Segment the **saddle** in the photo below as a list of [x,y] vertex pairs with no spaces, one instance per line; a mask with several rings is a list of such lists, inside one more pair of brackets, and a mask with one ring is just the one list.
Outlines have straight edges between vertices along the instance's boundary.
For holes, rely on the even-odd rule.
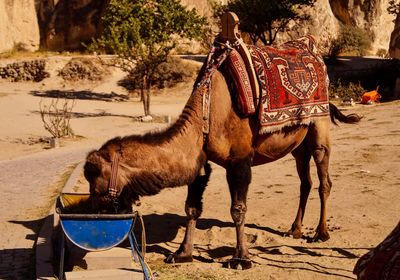
[[260,91],[258,81],[249,50],[242,40],[238,29],[239,19],[235,13],[228,12],[221,15],[221,20],[222,30],[220,36],[221,43],[227,43],[236,47],[231,49],[227,59],[228,70],[231,76],[237,93],[238,107],[242,114],[247,116],[255,113]]
[[[258,47],[246,45],[241,38],[238,29],[239,18],[233,13],[229,12],[221,16],[222,31],[215,41],[206,61],[196,84],[198,88],[202,87],[205,93],[203,99],[203,108],[204,120],[208,119],[210,101],[208,95],[211,74],[224,63],[234,88],[233,92],[236,93],[236,103],[240,114],[244,117],[258,116],[260,134],[278,131],[287,126],[302,125],[310,125],[316,118],[329,116],[328,86],[329,82],[326,67],[322,57],[319,53],[314,38],[310,36],[303,37],[286,43],[277,48],[269,46]],[[208,132],[208,121],[206,121],[203,131]]]
[[328,88],[329,82],[325,65],[322,57],[319,53],[314,38],[310,36],[303,37],[286,43],[277,48],[269,46],[258,47],[254,46],[246,46],[240,38],[238,28],[239,18],[233,13],[225,13],[221,18],[222,25],[221,40],[229,42],[234,47],[230,52],[227,58],[228,71],[232,78],[237,96],[238,107],[241,113],[246,116],[252,115],[258,111],[258,115],[261,127],[259,132],[264,133],[276,131],[286,126],[303,124],[307,125],[312,122],[314,118],[329,115]]

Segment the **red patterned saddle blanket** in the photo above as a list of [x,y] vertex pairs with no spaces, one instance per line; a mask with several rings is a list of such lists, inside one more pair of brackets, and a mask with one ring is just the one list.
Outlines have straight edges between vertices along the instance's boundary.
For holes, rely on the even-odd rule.
[[[228,57],[228,61],[231,74],[233,73],[235,86],[238,93],[238,105],[243,114],[250,115],[257,111],[261,127],[259,133],[269,133],[280,130],[284,127],[296,125],[308,125],[316,118],[329,115],[328,87],[329,83],[325,64],[317,49],[314,38],[307,36],[284,44],[277,48],[266,46],[262,47],[248,46],[260,89],[260,96],[254,96],[254,92],[249,85],[252,78],[237,56],[238,52],[232,51]],[[259,106],[259,110],[255,109]]]

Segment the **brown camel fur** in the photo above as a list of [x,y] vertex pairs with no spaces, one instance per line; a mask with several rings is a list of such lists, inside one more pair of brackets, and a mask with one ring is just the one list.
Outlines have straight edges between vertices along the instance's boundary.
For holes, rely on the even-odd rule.
[[[85,176],[90,184],[90,190],[95,206],[109,205],[108,190],[113,154],[119,153],[117,185],[119,192],[119,207],[128,207],[133,202],[138,202],[140,196],[153,195],[168,187],[188,185],[188,192],[185,208],[188,219],[185,237],[179,249],[167,258],[167,262],[183,262],[192,260],[193,238],[196,222],[202,211],[202,196],[208,181],[211,171],[208,160],[225,168],[231,196],[231,215],[236,227],[237,243],[235,254],[229,263],[231,268],[251,268],[251,263],[244,235],[245,215],[247,210],[246,199],[249,185],[251,181],[251,166],[259,165],[277,160],[290,153],[296,158],[297,171],[301,181],[301,191],[299,207],[296,217],[288,233],[297,239],[302,236],[301,226],[311,185],[310,170],[310,160],[312,156],[317,167],[320,184],[319,191],[321,206],[320,219],[313,240],[328,240],[329,236],[326,221],[326,204],[332,184],[328,172],[329,158],[331,149],[330,132],[330,120],[328,116],[319,118],[309,125],[287,127],[279,132],[260,135],[257,117],[244,118],[239,115],[232,101],[232,96],[223,73],[217,70],[212,77],[210,120],[210,130],[208,135],[203,135],[202,95],[194,90],[177,122],[163,132],[154,132],[140,136],[136,135],[111,139],[98,150],[89,153],[85,167]],[[337,120],[348,123],[357,123],[361,118],[354,114],[344,116],[334,105],[330,104],[331,121]]]

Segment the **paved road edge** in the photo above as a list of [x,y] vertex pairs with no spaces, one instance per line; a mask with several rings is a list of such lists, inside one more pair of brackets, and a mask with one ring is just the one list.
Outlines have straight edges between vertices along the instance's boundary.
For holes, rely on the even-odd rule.
[[[44,280],[51,279],[57,279],[55,276],[53,266],[53,231],[59,221],[59,217],[55,210],[55,203],[51,209],[42,226],[39,232],[37,240],[35,245],[36,269],[36,279]],[[73,188],[75,185],[79,177],[84,164],[84,162],[80,162],[74,169],[70,175],[63,188],[63,191],[68,192],[73,192]]]

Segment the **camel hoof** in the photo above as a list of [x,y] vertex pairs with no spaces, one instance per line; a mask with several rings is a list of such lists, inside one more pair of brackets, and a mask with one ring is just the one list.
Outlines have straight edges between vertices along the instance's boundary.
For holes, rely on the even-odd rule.
[[178,263],[193,262],[193,257],[191,256],[179,256],[174,254],[170,254],[165,260],[166,263]]
[[284,237],[288,237],[292,236],[294,239],[298,239],[302,238],[303,235],[301,231],[299,230],[289,230],[288,232],[284,234]]
[[228,268],[235,269],[239,269],[240,266],[242,270],[250,269],[252,267],[252,263],[250,259],[246,258],[232,258],[232,259],[228,261]]
[[310,242],[317,242],[321,241],[324,242],[330,239],[330,236],[328,232],[319,232],[317,231],[313,238],[312,238]]

